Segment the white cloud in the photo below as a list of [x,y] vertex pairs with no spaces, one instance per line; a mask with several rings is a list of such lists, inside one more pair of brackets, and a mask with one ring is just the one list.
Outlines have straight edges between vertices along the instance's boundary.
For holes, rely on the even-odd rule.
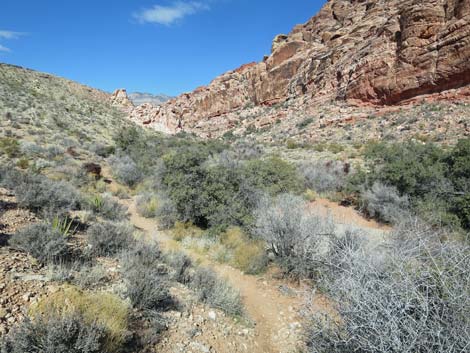
[[0,44],[0,52],[9,52],[12,51],[8,48]]
[[187,16],[192,15],[200,11],[207,10],[209,9],[209,6],[200,2],[187,2],[177,1],[168,6],[156,5],[151,8],[143,10],[133,15],[140,23],[153,23],[165,25],[169,26],[182,19]]
[[24,35],[24,33],[11,31],[4,30],[0,30],[0,38],[5,39],[16,39],[23,35]]

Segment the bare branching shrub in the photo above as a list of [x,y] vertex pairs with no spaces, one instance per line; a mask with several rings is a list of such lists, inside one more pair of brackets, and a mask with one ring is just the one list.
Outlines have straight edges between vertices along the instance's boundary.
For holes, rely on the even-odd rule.
[[[444,242],[441,235],[420,222],[414,221],[401,226],[392,237],[392,242],[390,247],[372,252],[356,245],[337,248],[329,266],[334,267],[334,276],[328,276],[323,279],[323,285],[334,302],[333,309],[326,313],[314,315],[308,338],[309,352],[438,352],[438,353],[467,351],[470,340],[470,279],[468,275],[470,268],[470,250],[467,245],[450,241]],[[344,259],[340,267],[336,266],[339,258]]]
[[102,223],[94,223],[87,231],[87,239],[88,243],[91,247],[91,252],[97,256],[109,256],[115,255],[119,252],[129,247],[133,241],[133,229],[131,225],[127,223],[104,222]]
[[20,230],[9,240],[9,244],[13,247],[26,251],[42,263],[55,262],[55,263],[67,261],[71,252],[67,243],[67,238],[56,229],[53,228],[50,224],[42,223],[32,225]]
[[27,319],[21,323],[19,327],[10,332],[7,337],[3,340],[1,347],[1,353],[47,352],[56,353],[60,352],[75,353],[96,353],[107,352],[105,345],[107,336],[105,328],[96,324],[89,324],[81,317],[77,315],[72,315],[63,317],[39,317],[33,320]]
[[108,161],[111,166],[113,174],[119,181],[129,186],[133,186],[139,182],[142,178],[142,174],[136,163],[127,155],[123,156],[117,156],[115,155],[108,158]]
[[286,272],[291,275],[307,277],[313,277],[323,254],[328,237],[334,232],[334,225],[328,220],[317,217],[308,212],[305,203],[302,198],[288,194],[283,194],[274,199],[264,199],[255,212],[256,220],[256,224],[255,233],[268,243],[277,260]]
[[208,268],[198,268],[195,272],[189,286],[194,289],[202,302],[219,309],[231,315],[243,315],[243,305],[241,299],[240,293],[233,288],[227,281],[218,277],[214,271]]
[[314,190],[321,193],[324,192],[337,191],[344,185],[346,178],[350,172],[350,168],[349,164],[337,161],[329,161],[327,162],[311,162],[302,164],[299,168],[301,173],[304,177],[307,188]]
[[371,216],[381,221],[393,223],[399,221],[407,214],[409,206],[409,201],[407,196],[400,196],[398,190],[394,187],[384,185],[378,182],[375,182],[370,189],[363,191],[361,195],[364,210]]

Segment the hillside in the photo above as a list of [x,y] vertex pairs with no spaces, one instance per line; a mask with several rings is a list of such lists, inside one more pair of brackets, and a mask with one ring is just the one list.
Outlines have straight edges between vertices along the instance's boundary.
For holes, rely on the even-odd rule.
[[[132,119],[160,131],[172,133],[183,129],[203,137],[218,137],[228,132],[241,136],[257,129],[265,142],[282,131],[285,136],[278,136],[273,139],[291,137],[313,141],[328,138],[317,131],[331,125],[352,126],[351,121],[363,121],[370,117],[380,117],[379,126],[373,126],[370,138],[377,138],[382,129],[381,124],[389,125],[388,114],[398,111],[397,105],[418,105],[423,101],[456,101],[468,103],[470,92],[467,86],[470,82],[470,1],[438,0],[427,1],[405,0],[351,1],[332,0],[327,2],[320,12],[306,23],[295,27],[288,35],[278,35],[273,41],[271,54],[258,63],[251,63],[217,77],[209,85],[184,94],[158,107],[145,106],[134,109],[130,114]],[[457,124],[461,119],[443,115],[441,121],[459,134],[464,126]],[[296,130],[294,126],[309,118],[309,127],[303,131]],[[411,126],[413,132],[427,134],[429,130]],[[468,126],[462,130],[468,132]]]
[[112,136],[123,126],[130,126],[123,113],[111,105],[109,94],[65,79],[23,68],[0,63],[0,123],[2,127],[0,136],[16,138],[26,144],[39,145],[45,148],[65,149],[74,149],[78,153],[88,151],[96,151],[112,143]]

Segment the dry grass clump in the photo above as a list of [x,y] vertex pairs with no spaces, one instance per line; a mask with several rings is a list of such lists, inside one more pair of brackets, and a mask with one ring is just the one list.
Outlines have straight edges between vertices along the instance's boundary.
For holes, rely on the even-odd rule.
[[79,315],[88,324],[94,324],[103,327],[107,333],[106,346],[108,352],[113,352],[124,343],[128,335],[128,318],[129,308],[126,303],[111,293],[82,291],[73,286],[61,287],[57,292],[45,296],[37,303],[31,306],[29,315],[33,318],[42,316],[49,317],[65,317],[73,315]]

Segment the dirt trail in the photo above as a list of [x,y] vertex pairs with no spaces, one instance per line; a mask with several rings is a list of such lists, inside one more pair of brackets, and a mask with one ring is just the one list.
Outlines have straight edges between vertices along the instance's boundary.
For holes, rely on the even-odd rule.
[[[296,346],[301,341],[299,335],[291,334],[296,331],[300,333],[301,329],[301,318],[298,313],[304,301],[300,287],[287,286],[283,283],[274,279],[247,275],[238,270],[226,265],[215,263],[200,255],[183,250],[191,256],[195,258],[205,266],[209,266],[228,280],[236,288],[241,292],[247,315],[253,322],[256,331],[255,346],[248,350],[249,352],[272,353],[288,353],[297,351]],[[156,239],[165,248],[173,249],[180,246],[164,232],[157,231],[157,222],[152,219],[143,218],[136,213],[135,202],[129,200],[124,203],[128,206],[131,222],[144,233],[147,239]],[[226,353],[234,353],[227,347]],[[286,293],[280,293],[283,288]]]
[[[301,340],[302,326],[302,319],[300,312],[304,304],[308,288],[294,285],[276,279],[268,274],[263,277],[247,275],[232,267],[212,261],[206,256],[181,248],[181,245],[164,232],[157,230],[158,221],[139,216],[136,210],[134,199],[122,202],[128,207],[131,222],[142,231],[148,240],[157,240],[163,248],[182,250],[203,265],[208,266],[224,277],[228,279],[232,286],[238,289],[242,296],[247,315],[254,325],[255,329],[255,336],[254,347],[250,347],[244,352],[267,353],[289,353],[298,352]],[[335,203],[321,199],[310,204],[312,211],[322,217],[332,217],[338,227],[345,228],[351,226],[365,230],[372,239],[382,239],[383,235],[388,232],[390,228],[365,219],[352,208],[339,206]],[[325,308],[327,301],[317,294],[311,300],[314,308]],[[236,353],[229,347],[224,347],[223,343],[216,352],[225,353]]]

